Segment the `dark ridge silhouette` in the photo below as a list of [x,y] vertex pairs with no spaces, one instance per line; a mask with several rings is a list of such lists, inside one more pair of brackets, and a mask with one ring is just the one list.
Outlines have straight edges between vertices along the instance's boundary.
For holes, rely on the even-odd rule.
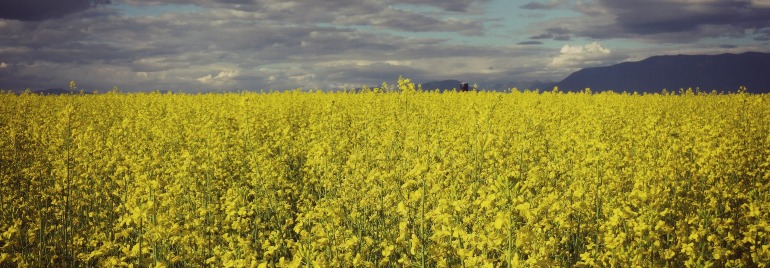
[[588,87],[593,91],[603,91],[610,90],[618,92],[661,92],[664,88],[671,92],[689,88],[698,89],[702,91],[735,92],[742,86],[746,87],[749,93],[770,93],[770,53],[747,52],[740,54],[655,56],[636,62],[626,62],[603,67],[586,68],[573,73],[557,84],[561,91],[581,91]]
[[521,88],[521,90],[525,89],[536,90],[545,91],[549,91],[553,89],[557,84],[557,82],[544,82],[537,80],[533,82],[531,82],[523,88]]
[[[54,88],[50,89],[40,90],[37,91],[31,92],[35,94],[50,95],[57,95],[76,94],[80,94],[79,90],[75,91],[66,89],[58,88]],[[83,91],[83,94],[91,94],[93,93]]]
[[457,80],[444,80],[440,81],[433,81],[425,83],[422,83],[421,86],[422,90],[427,91],[433,91],[438,89],[440,92],[449,91],[455,89],[459,91],[461,89],[462,85],[461,86],[461,81]]

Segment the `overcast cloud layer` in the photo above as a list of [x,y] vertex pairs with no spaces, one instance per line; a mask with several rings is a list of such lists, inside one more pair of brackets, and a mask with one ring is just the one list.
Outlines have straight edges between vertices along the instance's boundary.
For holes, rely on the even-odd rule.
[[315,88],[327,89],[378,85],[384,81],[393,82],[400,74],[419,82],[449,79],[465,80],[489,87],[526,86],[533,81],[558,81],[579,68],[606,65],[663,54],[709,54],[754,51],[768,52],[770,41],[770,0],[658,0],[644,1],[622,0],[571,1],[445,0],[189,0],[27,0],[0,2],[0,89],[25,89],[67,88],[72,79],[83,89],[106,91],[116,86],[125,91],[150,90],[200,91],[213,90]]

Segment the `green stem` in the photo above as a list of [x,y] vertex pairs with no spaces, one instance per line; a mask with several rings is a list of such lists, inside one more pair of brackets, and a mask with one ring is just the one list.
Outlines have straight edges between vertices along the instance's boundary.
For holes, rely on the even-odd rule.
[[421,218],[421,245],[422,243],[421,250],[421,267],[426,267],[426,262],[425,258],[426,254],[425,251],[427,244],[427,240],[425,236],[425,213],[426,183],[425,178],[423,175],[422,191]]

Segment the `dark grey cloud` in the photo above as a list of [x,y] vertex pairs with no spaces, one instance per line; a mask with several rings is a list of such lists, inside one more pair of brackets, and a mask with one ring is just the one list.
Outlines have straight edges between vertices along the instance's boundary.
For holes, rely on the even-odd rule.
[[530,39],[549,39],[553,38],[553,34],[548,33],[544,33],[544,34],[537,35],[535,36],[531,36]]
[[702,1],[678,1],[662,0],[644,1],[622,0],[598,0],[596,1],[573,5],[573,9],[587,15],[580,21],[572,21],[571,30],[579,36],[604,39],[613,38],[634,38],[668,42],[692,42],[711,37],[745,37],[755,30],[770,28],[770,6],[764,1],[757,0],[745,1],[724,0]]
[[535,40],[551,39],[559,41],[567,41],[571,39],[570,34],[569,36],[570,31],[568,29],[561,27],[550,27],[552,28],[547,28],[543,30],[546,32],[538,35],[532,36],[529,38]]
[[[462,18],[458,16],[470,13],[478,13],[489,0],[389,0],[385,1],[365,0],[332,0],[318,1],[296,0],[256,0],[242,1],[220,0],[193,0],[189,1],[175,0],[126,0],[122,2],[139,5],[153,5],[173,3],[180,4],[192,4],[211,9],[218,9],[221,16],[238,17],[245,19],[279,21],[283,23],[331,23],[336,25],[371,26],[405,31],[422,32],[430,31],[447,32],[456,32],[466,35],[478,35],[484,32],[483,19],[473,19]],[[398,5],[409,5],[435,7],[448,12],[435,13],[418,12],[408,7],[401,7]]]
[[[333,88],[358,86],[362,84],[377,85],[383,81],[392,81],[402,75],[425,81],[466,77],[489,80],[511,69],[524,68],[507,59],[518,57],[536,57],[533,49],[455,44],[446,39],[415,36],[406,38],[381,29],[399,29],[403,32],[453,31],[460,35],[473,35],[483,31],[483,23],[468,16],[442,16],[439,12],[422,15],[403,10],[404,6],[386,7],[373,14],[355,15],[353,10],[366,10],[369,5],[380,5],[363,1],[361,6],[352,8],[348,17],[319,16],[316,22],[308,19],[280,18],[262,11],[245,10],[283,10],[283,7],[248,2],[237,8],[210,7],[193,13],[170,13],[151,16],[126,15],[111,7],[91,8],[70,16],[31,22],[0,20],[0,88],[9,89],[67,87],[70,80],[76,80],[81,89],[106,91],[117,85],[123,91],[161,89],[193,91],[203,90],[242,89]],[[321,9],[332,9],[319,3]]]
[[486,3],[490,2],[490,0],[393,0],[394,3],[402,3],[418,5],[424,5],[437,7],[447,11],[460,12],[467,12],[474,8]]
[[547,10],[559,8],[567,2],[561,0],[557,1],[552,0],[546,3],[540,2],[530,2],[526,4],[519,6],[519,7],[523,9],[538,10]]
[[519,45],[539,45],[544,43],[540,41],[525,41],[517,43]]
[[749,38],[757,41],[770,40],[767,33],[770,28],[770,2],[763,0],[713,0],[691,1],[659,0],[644,1],[624,0],[594,0],[571,2],[554,1],[548,2],[531,2],[528,8],[568,9],[580,13],[580,16],[561,17],[534,23],[528,30],[531,39],[536,40],[552,39],[562,41],[584,38],[599,40],[620,38],[653,43],[694,43],[710,38]]
[[703,25],[733,25],[741,27],[766,27],[770,21],[770,8],[753,5],[751,1],[694,1],[690,2],[668,1],[601,0],[600,4],[616,16],[616,22],[624,29],[632,33],[645,34],[651,34],[667,32],[680,32],[694,30]]
[[337,24],[348,25],[367,25],[382,28],[386,28],[412,32],[426,32],[430,31],[449,32],[456,32],[461,34],[470,36],[483,34],[484,30],[482,21],[478,20],[471,20],[455,18],[443,18],[421,14],[405,10],[401,10],[392,8],[385,8],[377,13],[372,13],[368,14],[364,13],[347,16],[335,17],[333,22]]
[[558,35],[562,35],[569,34],[570,32],[570,30],[566,28],[562,27],[551,27],[544,30],[547,31],[545,32],[552,34]]
[[770,28],[767,28],[757,32],[754,38],[754,40],[759,41],[770,41]]
[[28,21],[39,21],[54,18],[56,18],[86,10],[100,4],[109,4],[110,0],[21,0],[8,0],[6,1],[0,1],[0,18],[13,20]]
[[296,0],[124,0],[120,2],[135,4],[193,4],[205,7],[209,7],[231,9],[253,12],[268,11],[284,11],[293,10],[298,13],[304,13],[311,16],[322,16],[325,14],[309,14],[316,11],[327,10],[337,10],[336,14],[354,14],[347,12],[353,10],[375,12],[379,8],[397,4],[405,4],[417,6],[429,6],[452,12],[469,12],[479,8],[492,0],[334,0],[318,1]]

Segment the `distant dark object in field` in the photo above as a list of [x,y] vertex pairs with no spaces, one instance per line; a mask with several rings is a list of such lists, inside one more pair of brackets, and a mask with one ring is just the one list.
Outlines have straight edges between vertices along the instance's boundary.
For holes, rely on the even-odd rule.
[[459,83],[461,84],[461,92],[467,92],[468,90],[468,83],[464,82]]

